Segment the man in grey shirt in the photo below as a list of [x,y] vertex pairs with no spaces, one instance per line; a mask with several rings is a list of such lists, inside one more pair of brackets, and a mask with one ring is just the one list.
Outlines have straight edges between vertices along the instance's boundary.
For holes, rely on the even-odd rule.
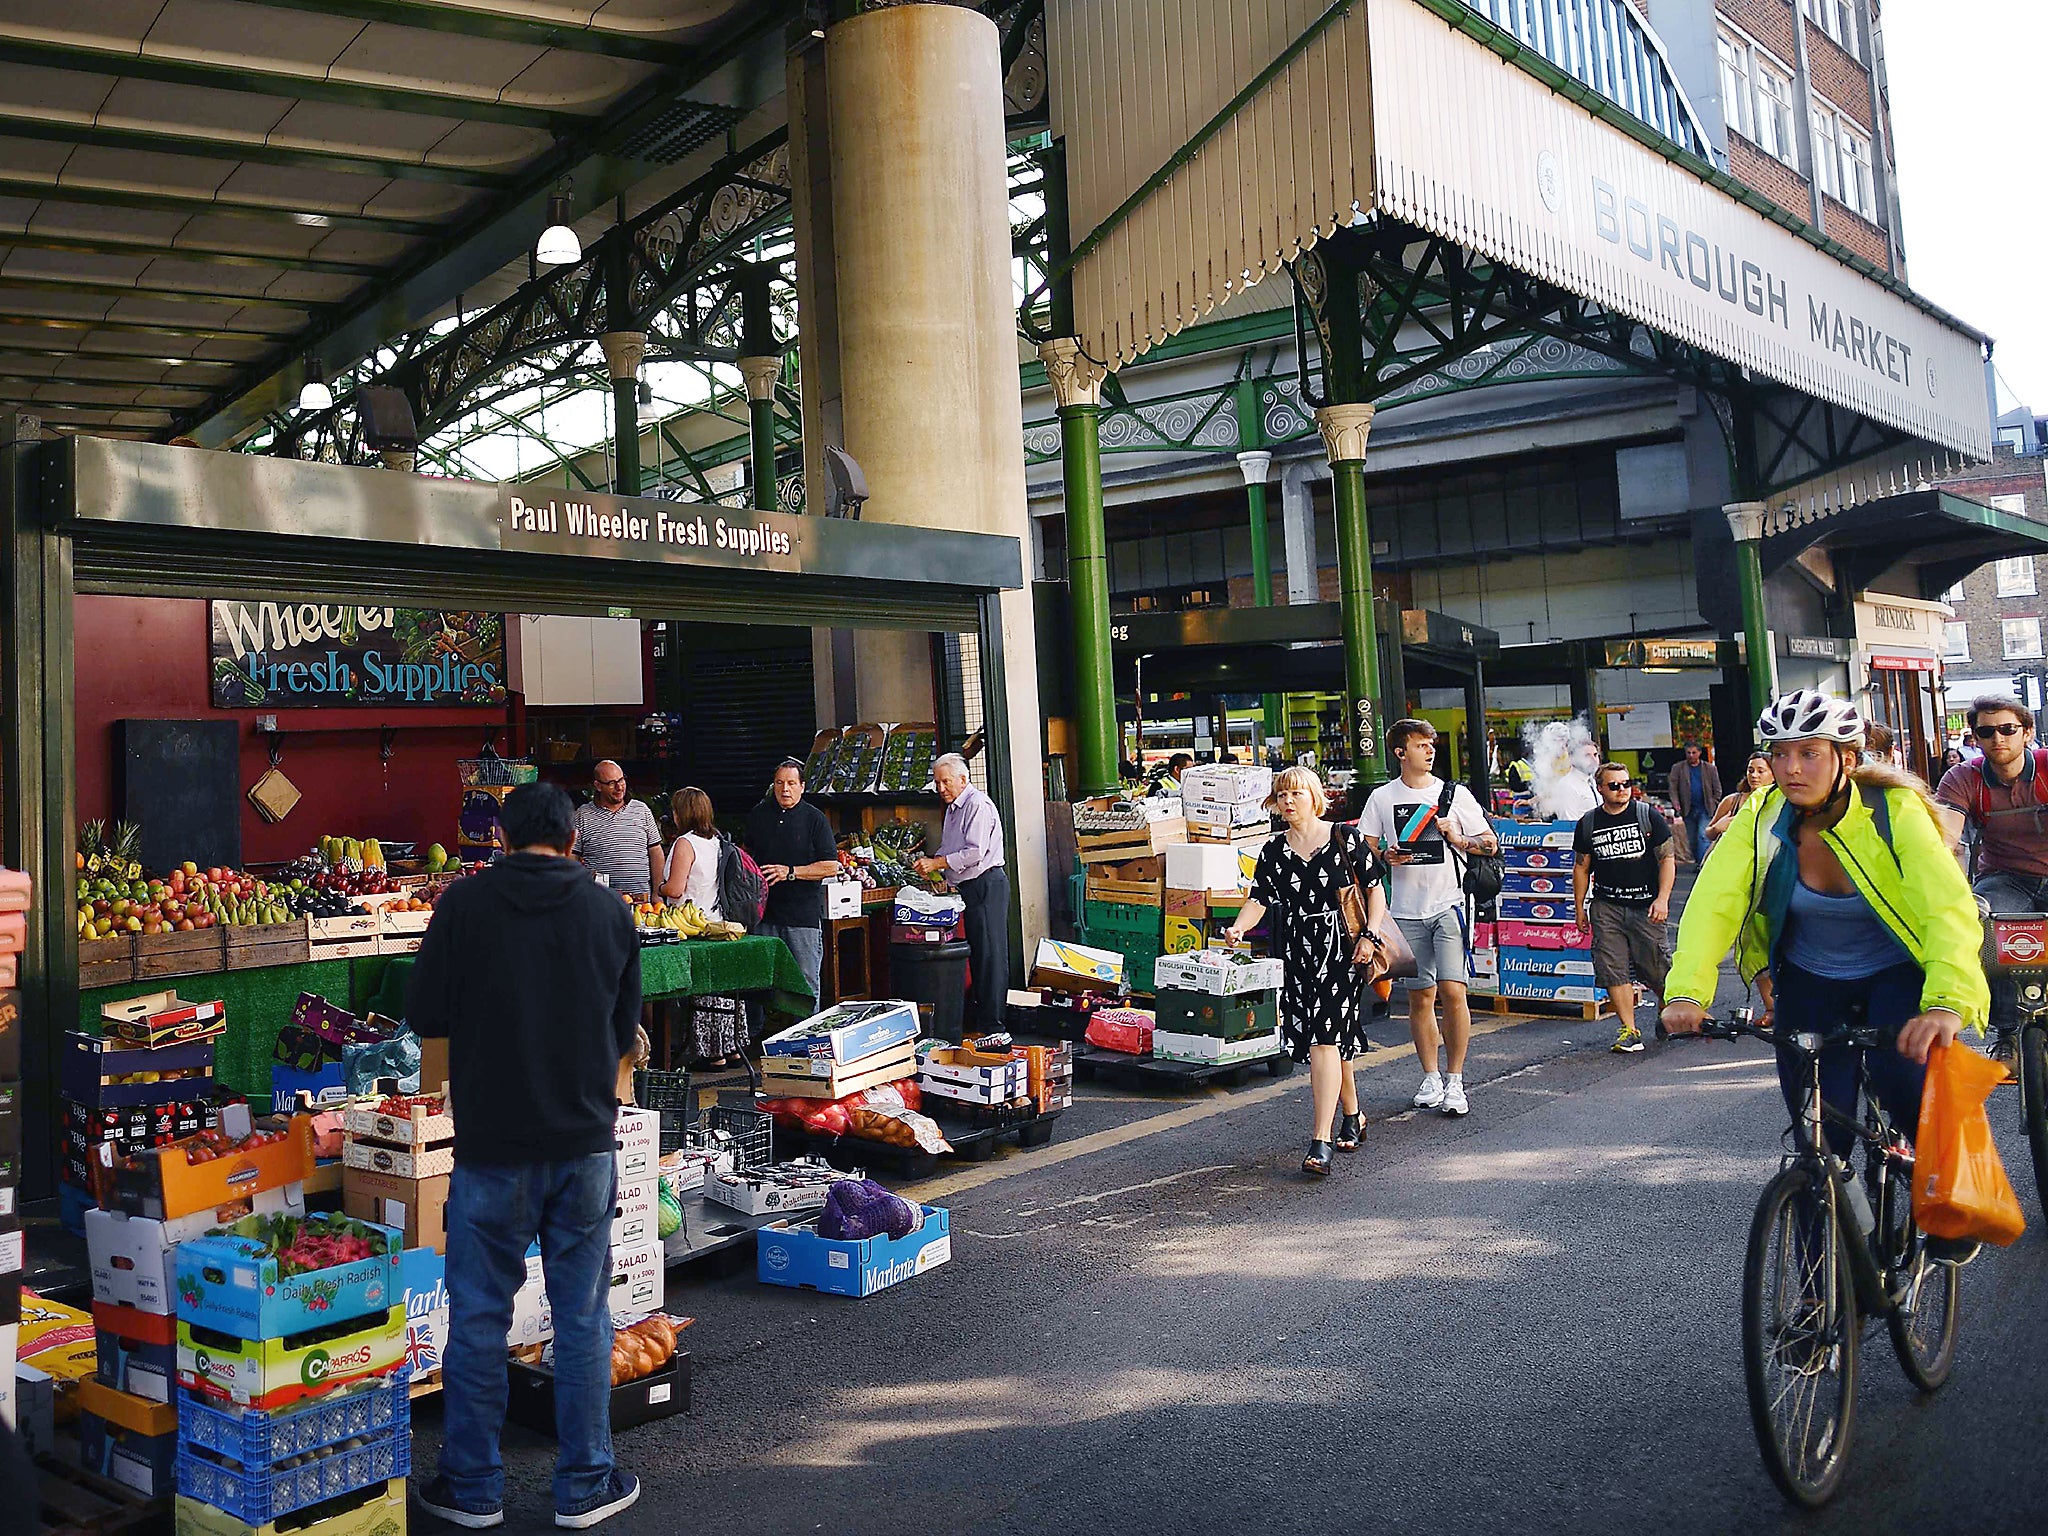
[[603,874],[614,891],[643,897],[660,888],[666,869],[659,827],[646,803],[628,798],[626,778],[618,763],[607,759],[596,764],[593,773],[594,802],[578,806],[574,815],[577,854],[592,873]]

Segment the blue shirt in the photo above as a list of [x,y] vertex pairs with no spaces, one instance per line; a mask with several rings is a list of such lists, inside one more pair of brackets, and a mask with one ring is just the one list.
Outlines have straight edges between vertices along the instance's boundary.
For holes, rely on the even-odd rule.
[[1813,890],[1802,881],[1794,880],[1782,943],[1784,957],[1802,970],[1827,979],[1854,980],[1868,977],[1913,958],[1860,893],[1837,896]]
[[945,811],[941,838],[936,853],[947,859],[945,874],[950,884],[957,886],[1005,863],[1005,849],[1000,817],[990,797],[969,784]]
[[1704,804],[1703,765],[1699,764],[1688,765],[1690,784],[1690,793],[1689,808],[1695,812],[1706,808]]

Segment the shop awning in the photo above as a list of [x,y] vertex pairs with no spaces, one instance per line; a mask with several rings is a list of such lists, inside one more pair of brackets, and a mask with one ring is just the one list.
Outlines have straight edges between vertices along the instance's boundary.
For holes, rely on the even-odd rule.
[[1945,491],[1927,489],[1872,500],[1839,510],[1822,519],[1777,529],[1764,538],[1760,559],[1766,575],[1789,564],[1809,549],[1825,552],[1834,567],[1838,591],[1861,591],[1893,568],[1906,564],[1918,572],[1917,596],[1934,600],[1974,570],[1999,558],[2048,553],[2048,526]]

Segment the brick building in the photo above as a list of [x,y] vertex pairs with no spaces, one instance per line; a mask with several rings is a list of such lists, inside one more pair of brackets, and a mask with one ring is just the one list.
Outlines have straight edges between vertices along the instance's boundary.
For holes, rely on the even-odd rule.
[[[1985,564],[1943,595],[1956,611],[1948,623],[1944,656],[1952,728],[1959,728],[1961,710],[1975,693],[2013,687],[2037,711],[2048,701],[2048,650],[2048,557],[2022,555]],[[1939,488],[2048,524],[2048,421],[2022,407],[1999,418],[1993,459],[1941,479]]]

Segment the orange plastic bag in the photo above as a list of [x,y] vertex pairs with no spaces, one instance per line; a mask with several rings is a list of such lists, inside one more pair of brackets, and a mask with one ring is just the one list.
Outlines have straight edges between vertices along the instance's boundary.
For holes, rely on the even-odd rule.
[[1965,1046],[1936,1046],[1930,1052],[1916,1140],[1916,1174],[1913,1193],[1914,1216],[1922,1231],[1943,1238],[1976,1240],[2007,1247],[2021,1235],[2025,1220],[1995,1144],[1984,1107],[1991,1090],[2005,1078],[2003,1068]]

